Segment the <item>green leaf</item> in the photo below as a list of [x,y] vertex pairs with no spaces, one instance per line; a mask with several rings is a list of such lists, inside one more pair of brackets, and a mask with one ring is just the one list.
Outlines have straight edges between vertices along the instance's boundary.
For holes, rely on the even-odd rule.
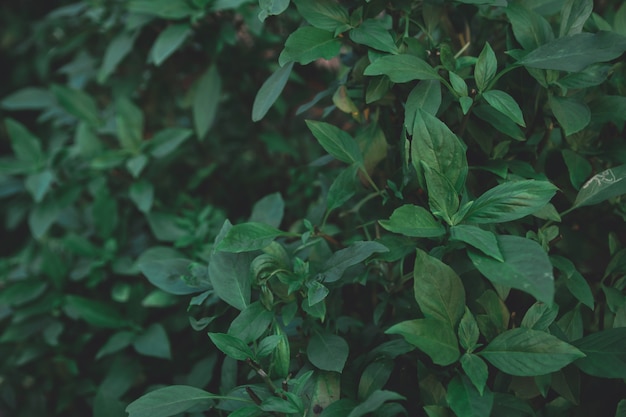
[[512,181],[501,184],[489,190],[475,200],[462,220],[465,222],[482,224],[485,223],[498,223],[516,220],[531,214],[546,205],[552,198],[556,192],[557,188],[548,181],[528,180],[523,180],[519,181]]
[[473,315],[469,309],[466,306],[464,313],[459,324],[458,333],[459,341],[462,347],[469,352],[473,350],[477,343],[480,334],[478,325]]
[[445,366],[455,363],[459,359],[460,353],[458,347],[458,342],[453,330],[447,322],[443,322],[432,318],[425,318],[400,322],[394,325],[385,331],[386,334],[398,334],[404,337],[406,341],[428,355],[435,364]]
[[362,165],[364,161],[363,156],[356,141],[347,133],[335,126],[328,123],[309,120],[305,120],[309,129],[320,144],[329,154],[339,160],[350,164],[355,163]]
[[465,353],[461,358],[460,362],[465,373],[480,395],[483,396],[488,376],[488,366],[479,356],[469,353]]
[[[616,412],[615,417],[626,417],[626,399],[624,399],[619,401]],[[626,10],[623,6],[621,9],[622,9]]]
[[317,281],[309,281],[306,285],[308,289],[307,294],[307,302],[310,307],[324,300],[330,291],[324,285]]
[[[251,294],[251,288],[250,265],[255,255],[248,253],[232,253],[221,251],[214,251],[211,255],[209,266],[209,276],[214,289],[217,296],[227,303],[240,310],[244,310],[250,302]],[[232,228],[230,223],[227,219],[215,240],[215,247],[219,246],[226,235]]]
[[518,125],[513,122],[510,117],[497,110],[491,106],[480,105],[473,107],[473,114],[485,121],[499,131],[512,138],[519,141],[525,141],[526,139],[524,132],[520,129]]
[[582,185],[592,172],[592,167],[589,161],[575,152],[569,149],[562,149],[562,155],[569,172],[570,181],[574,187],[579,190]]
[[405,126],[408,132],[413,132],[415,127],[416,114],[421,110],[434,116],[437,114],[442,102],[441,83],[437,80],[425,80],[420,82],[414,87],[409,95],[405,104]]
[[214,123],[219,106],[222,84],[221,78],[216,65],[213,63],[201,77],[193,94],[193,113],[194,127],[197,135],[200,140],[204,138]]
[[419,174],[423,172],[422,161],[448,179],[456,191],[460,192],[465,184],[468,168],[464,144],[459,139],[441,120],[419,109],[416,114],[411,145],[411,156],[413,164]]
[[349,347],[347,343],[342,337],[332,334],[315,332],[311,337],[307,346],[307,355],[312,364],[321,370],[338,372],[341,373],[345,365],[349,352]]
[[179,128],[166,128],[156,133],[148,143],[151,155],[155,158],[162,158],[172,153],[193,134],[193,131],[189,129]]
[[626,49],[626,36],[619,35],[613,32],[600,32],[596,33],[581,33],[554,40],[534,50],[517,62],[527,67],[535,68],[559,70],[571,72],[578,72],[593,64],[610,61],[620,56]]
[[285,11],[288,7],[290,3],[290,0],[259,0],[259,7],[260,9],[258,17],[261,22],[264,22],[266,18],[270,16],[279,15]]
[[290,76],[293,66],[293,62],[289,62],[289,63],[277,69],[263,84],[255,97],[252,110],[252,120],[255,122],[259,121],[263,118],[280,95],[284,88]]
[[[483,393],[478,391],[467,377],[457,376],[450,381],[447,388],[446,400],[449,406],[454,412],[457,417],[481,417],[490,415],[494,400],[494,395],[489,391]],[[481,361],[480,358],[475,358]]]
[[528,309],[524,316],[520,325],[522,327],[537,330],[546,331],[556,318],[560,309],[556,303],[551,305],[543,303],[536,302]]
[[67,112],[88,124],[94,126],[100,125],[100,119],[99,112],[94,99],[85,92],[59,85],[53,84],[51,90],[59,103]]
[[626,7],[623,3],[622,5],[618,10],[615,16],[613,24],[613,30],[618,33],[622,35],[626,36]]
[[428,200],[430,209],[433,214],[452,225],[452,216],[458,211],[459,205],[459,198],[456,190],[449,179],[436,170],[429,167],[426,163],[422,161],[422,167],[428,191]]
[[497,242],[496,235],[490,232],[473,225],[466,225],[462,224],[453,226],[450,230],[450,240],[463,242],[477,249],[486,255],[503,262],[504,259]]
[[592,310],[594,309],[594,297],[588,282],[576,269],[575,265],[568,259],[560,256],[554,255],[550,257],[552,264],[564,274],[566,286],[575,298]]
[[458,275],[447,265],[417,248],[413,274],[414,278],[414,296],[424,316],[428,318],[432,318],[445,323],[451,328],[455,328],[465,311],[465,293],[463,285]]
[[626,373],[626,327],[598,331],[571,343],[582,351],[587,356],[576,361],[575,365],[587,374],[603,378],[615,378],[622,379]]
[[130,188],[129,193],[130,198],[140,211],[145,213],[149,212],[152,206],[154,198],[154,187],[152,183],[145,180],[140,180],[133,183]]
[[353,408],[351,412],[346,417],[361,417],[379,409],[384,403],[388,401],[405,400],[406,398],[399,394],[395,392],[382,390],[375,391],[362,403]]
[[276,228],[268,224],[255,222],[249,222],[237,225],[230,227],[223,239],[215,246],[218,251],[232,252],[236,253],[252,251],[264,248],[268,245],[276,238],[282,236],[289,235],[289,233],[283,232]]
[[227,334],[219,333],[213,333],[209,332],[208,335],[217,348],[229,357],[234,359],[243,361],[254,358],[254,354],[248,345],[239,338]]
[[563,88],[568,89],[580,89],[599,85],[605,82],[608,76],[611,66],[603,64],[596,64],[588,67],[581,72],[571,73],[558,80],[557,84]]
[[389,231],[411,237],[420,237],[431,238],[443,236],[445,233],[445,228],[437,221],[433,217],[430,212],[422,207],[411,204],[407,204],[400,207],[393,212],[389,220],[380,220],[379,223],[382,227]]
[[363,372],[359,381],[358,392],[358,398],[362,400],[367,398],[374,392],[383,388],[388,381],[394,367],[392,361],[388,360],[376,361],[369,364]]
[[533,50],[554,39],[554,34],[548,21],[542,16],[534,11],[526,8],[519,3],[510,3],[506,9],[506,13],[511,23],[514,35],[516,39],[523,48],[527,50]]
[[97,82],[101,84],[105,83],[109,76],[114,73],[119,64],[130,52],[133,48],[138,32],[121,32],[110,42],[106,49],[102,63],[97,76]]
[[524,328],[518,328],[506,331],[498,336],[483,350],[479,354],[503,372],[517,376],[535,376],[557,371],[572,362],[586,355],[575,347],[562,341],[546,332]]
[[590,16],[593,10],[593,0],[566,0],[563,5],[561,11],[559,37],[561,38],[565,36],[577,34],[581,32],[585,23]]
[[474,75],[477,86],[481,92],[485,91],[495,76],[497,71],[497,60],[494,52],[489,43],[486,43],[478,58],[475,66]]
[[389,249],[380,243],[372,241],[358,241],[353,243],[348,247],[335,252],[324,264],[320,273],[320,277],[322,281],[327,283],[334,282],[340,279],[346,269],[363,261],[375,253],[387,252]]
[[116,104],[116,122],[118,138],[123,149],[133,152],[137,151],[139,148],[143,139],[144,121],[144,117],[142,111],[127,98],[120,98]]
[[108,304],[96,300],[74,295],[66,295],[64,309],[66,313],[72,317],[80,318],[92,325],[97,327],[108,328],[119,328],[126,327],[128,323],[115,308]]
[[254,204],[249,221],[255,223],[262,223],[274,227],[279,227],[283,219],[285,203],[280,193],[276,192],[268,195],[262,198]]
[[230,324],[228,331],[228,334],[241,340],[247,343],[255,341],[265,333],[271,323],[274,315],[269,311],[258,301],[249,305],[243,310],[239,314]]
[[141,256],[138,262],[140,270],[153,285],[170,294],[181,295],[191,294],[201,292],[211,288],[210,282],[206,278],[196,277],[193,276],[191,266],[194,264],[189,260],[177,258],[171,259],[158,258],[162,254],[160,250],[149,250]]
[[298,11],[303,18],[315,28],[324,30],[338,34],[350,28],[349,22],[349,18],[347,10],[334,1],[330,0],[317,0],[313,2],[306,0],[293,0],[297,7]]
[[220,398],[215,395],[194,387],[178,385],[167,386],[144,395],[127,406],[126,411],[130,417],[168,417],[177,415],[193,408],[195,410],[206,410],[213,406],[213,399]]
[[159,66],[181,46],[186,39],[191,33],[189,24],[185,23],[173,24],[169,26],[159,34],[152,47],[149,53],[151,61],[157,66]]
[[573,208],[577,208],[597,204],[606,200],[626,193],[626,181],[622,181],[626,178],[626,165],[620,165],[620,166],[608,169],[595,175],[586,182],[581,188],[574,202]]
[[146,217],[151,230],[157,240],[162,241],[173,242],[188,235],[189,232],[182,228],[179,222],[179,218],[173,214],[160,212],[154,210],[146,214]]
[[310,26],[305,26],[299,28],[288,37],[285,43],[285,47],[279,57],[279,64],[282,66],[294,61],[303,65],[308,64],[320,58],[330,59],[338,55],[341,47],[341,43],[339,39],[335,38],[332,32]]
[[335,179],[328,190],[326,203],[328,211],[331,211],[342,206],[345,203],[356,193],[358,184],[357,186],[355,179],[359,168],[359,164],[353,164],[349,167],[344,169]]
[[51,226],[59,217],[64,207],[60,201],[57,198],[49,197],[42,202],[37,204],[30,212],[28,218],[28,223],[32,234],[35,239],[39,239],[43,237]]
[[364,75],[369,76],[386,75],[390,78],[392,82],[399,83],[404,83],[415,80],[438,80],[440,77],[435,69],[425,61],[413,55],[402,54],[400,55],[387,55],[378,59],[365,68]]
[[7,110],[35,110],[44,109],[55,106],[56,102],[55,98],[48,89],[34,87],[25,87],[7,96],[0,101],[0,106]]
[[349,35],[351,40],[356,43],[368,46],[379,51],[393,53],[398,53],[398,49],[393,38],[389,32],[384,22],[378,19],[366,19],[356,28],[351,30]]
[[517,236],[503,235],[505,236],[497,236],[498,244],[504,258],[504,262],[499,262],[476,251],[468,251],[468,254],[474,265],[481,273],[492,282],[506,287],[519,289],[533,296],[539,301],[549,304],[553,302],[555,290],[551,263],[545,251],[537,242]]
[[181,19],[190,16],[196,12],[193,8],[189,6],[187,1],[183,0],[131,0],[127,6],[128,11],[144,14],[152,15],[160,17],[164,19]]
[[15,155],[21,164],[26,164],[29,168],[29,170],[33,170],[43,166],[45,163],[45,155],[41,146],[40,140],[35,136],[23,125],[13,119],[6,119],[5,124],[8,134],[11,140],[11,144]]
[[49,170],[45,170],[38,173],[29,175],[26,179],[25,184],[25,188],[29,191],[32,196],[34,201],[38,203],[43,201],[44,198],[50,189],[52,185],[55,180],[55,176],[53,172]]
[[171,359],[170,343],[166,331],[160,323],[153,323],[143,332],[134,339],[133,346],[138,353],[142,355],[165,359]]
[[499,90],[490,90],[483,94],[484,99],[494,108],[508,117],[517,124],[523,127],[526,127],[523,117],[522,110],[514,99],[509,94]]
[[565,97],[549,96],[549,103],[553,113],[559,123],[563,129],[565,136],[569,136],[582,130],[590,124],[591,120],[591,112],[588,106],[584,103],[576,99]]
[[16,307],[29,302],[37,298],[45,292],[47,285],[45,282],[40,282],[29,280],[22,280],[3,287],[3,289],[0,295],[0,306],[10,307],[11,306]]

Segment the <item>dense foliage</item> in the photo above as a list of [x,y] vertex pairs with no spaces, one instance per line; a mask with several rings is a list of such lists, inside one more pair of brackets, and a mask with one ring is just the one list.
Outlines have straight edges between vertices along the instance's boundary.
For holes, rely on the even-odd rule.
[[352,417],[369,416],[487,417],[492,416],[626,416],[626,175],[626,6],[621,1],[563,0],[292,0],[60,0],[48,2],[10,1],[0,4],[0,70],[5,81],[0,87],[0,211],[3,220],[0,253],[0,416],[166,417],[175,415]]

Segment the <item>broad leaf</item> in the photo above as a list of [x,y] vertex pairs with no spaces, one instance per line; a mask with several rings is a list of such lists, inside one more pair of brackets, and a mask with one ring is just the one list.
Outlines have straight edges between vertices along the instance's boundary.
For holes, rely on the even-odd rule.
[[171,359],[171,353],[169,340],[165,328],[159,323],[153,323],[143,332],[136,337],[133,342],[133,346],[139,354],[164,359]]
[[342,162],[351,163],[363,164],[363,156],[356,141],[347,133],[335,126],[328,123],[309,120],[306,123],[309,129],[324,149],[331,155]]
[[496,235],[491,232],[482,229],[477,226],[461,224],[453,226],[450,230],[450,240],[463,242],[467,244],[498,261],[504,261],[504,259],[497,242]]
[[332,334],[315,332],[311,337],[307,346],[307,355],[312,364],[321,370],[338,372],[342,372],[349,353],[349,348],[347,343],[342,337]]
[[380,58],[373,62],[365,70],[363,74],[369,76],[386,75],[390,78],[392,82],[399,83],[404,83],[415,80],[436,80],[440,78],[436,70],[427,62],[413,55],[402,54],[400,55],[387,55]]
[[463,285],[458,275],[447,265],[417,248],[413,274],[414,278],[414,296],[424,316],[436,319],[447,324],[451,328],[455,328],[465,311],[465,293]]
[[620,166],[608,169],[595,175],[582,186],[574,202],[573,208],[577,208],[597,204],[606,200],[626,193],[626,165],[620,165]]
[[362,44],[383,52],[397,53],[398,49],[391,35],[383,22],[377,19],[367,19],[361,23],[358,27],[350,31],[350,39],[358,44]]
[[452,218],[459,208],[459,198],[456,190],[449,180],[436,170],[430,168],[426,163],[422,162],[422,167],[428,192],[428,196],[429,206],[432,213],[443,220],[448,224],[452,224]]
[[389,249],[380,243],[372,241],[357,241],[347,248],[335,252],[324,264],[320,274],[324,282],[334,282],[340,279],[346,269],[363,261],[375,253],[387,252]]
[[258,16],[260,21],[264,22],[266,18],[270,16],[279,15],[285,11],[288,7],[290,3],[290,0],[259,0],[259,8],[261,9]]
[[582,130],[590,124],[591,120],[591,112],[589,108],[585,103],[573,98],[550,96],[549,99],[549,103],[553,113],[559,123],[563,129],[565,136],[569,136]]
[[578,190],[579,190],[585,181],[589,177],[592,172],[592,165],[587,159],[575,152],[569,149],[562,149],[562,155],[565,163],[568,169],[571,184]]
[[251,215],[249,220],[250,222],[261,223],[274,227],[279,227],[282,221],[284,213],[285,203],[280,193],[276,192],[268,195],[262,198],[254,204]]
[[554,336],[542,331],[533,330],[525,328],[518,328],[504,332],[491,341],[487,347],[478,354],[483,357],[503,372],[517,376],[535,376],[557,371],[572,362],[585,356],[585,354],[575,347],[562,341]]
[[489,85],[489,84],[495,77],[497,69],[497,62],[495,54],[489,43],[486,43],[478,58],[475,66],[474,75],[477,86],[481,92],[485,90]]
[[335,179],[328,190],[327,197],[327,209],[330,211],[340,207],[350,199],[357,192],[356,176],[359,169],[359,164],[353,164],[349,167],[344,169]]
[[488,365],[477,355],[469,353],[465,353],[460,360],[463,370],[480,395],[483,396],[488,376]]
[[238,360],[244,361],[248,359],[254,358],[254,354],[248,345],[243,341],[237,337],[221,333],[213,333],[209,332],[208,335],[217,348],[229,357]]
[[195,11],[186,1],[180,0],[131,0],[126,7],[131,12],[153,15],[166,19],[180,19],[185,18],[193,14]]
[[483,94],[484,99],[494,108],[508,117],[518,125],[525,127],[522,111],[516,101],[509,94],[499,90],[490,90]]
[[471,352],[475,347],[478,341],[479,335],[479,328],[476,320],[470,310],[466,306],[464,313],[459,323],[458,331],[459,343],[466,351]]
[[332,32],[325,30],[309,26],[305,26],[299,28],[287,38],[284,49],[279,56],[279,64],[282,66],[294,61],[303,65],[307,64],[321,58],[330,59],[338,55],[341,47],[341,43],[338,38],[335,38]]
[[389,380],[394,367],[392,361],[388,360],[381,361],[376,361],[369,364],[363,372],[359,381],[358,392],[358,397],[361,399],[365,399],[371,395],[375,391],[383,388]]
[[386,334],[398,334],[404,337],[408,343],[416,347],[430,357],[435,364],[443,366],[449,365],[457,361],[460,355],[457,338],[449,324],[432,318],[420,319],[404,321],[394,325],[385,331]]
[[440,108],[442,100],[441,83],[437,80],[425,80],[418,83],[413,89],[409,95],[405,104],[405,119],[404,124],[408,132],[413,132],[416,115],[420,110],[435,116]]
[[478,391],[471,381],[466,377],[459,377],[457,376],[448,384],[446,398],[447,403],[454,412],[457,417],[478,417],[489,416],[493,406],[494,394],[489,391],[483,393]]
[[522,327],[537,330],[546,331],[554,321],[558,315],[559,309],[558,305],[556,304],[549,305],[544,303],[536,302],[526,312],[520,325]]
[[0,102],[1,107],[8,110],[26,110],[45,109],[54,106],[56,103],[54,95],[49,90],[35,87],[27,87],[14,92],[3,98]]
[[490,106],[484,105],[479,105],[474,107],[473,108],[473,114],[485,121],[499,131],[512,138],[519,141],[525,141],[526,139],[525,135],[518,125],[513,122],[510,117]]
[[169,26],[161,32],[155,41],[150,52],[150,58],[155,65],[159,66],[182,45],[186,39],[191,33],[190,26],[186,22],[181,24],[174,24]]
[[379,223],[382,227],[389,231],[411,237],[418,237],[431,238],[443,236],[445,233],[445,228],[439,222],[435,220],[430,212],[422,207],[411,204],[407,204],[400,207],[393,212],[389,220],[380,220]]
[[626,327],[598,331],[571,343],[582,351],[587,357],[575,361],[575,365],[587,374],[604,378],[617,378],[622,379],[626,373]]
[[244,342],[249,343],[255,341],[265,333],[271,323],[274,315],[264,307],[261,303],[257,301],[249,305],[231,322],[228,330],[228,334],[238,338]]
[[212,64],[200,78],[197,83],[193,95],[193,115],[194,127],[198,138],[202,140],[214,123],[219,105],[222,85],[221,78],[216,65]]
[[475,200],[463,218],[464,222],[481,224],[488,223],[498,223],[516,220],[531,214],[546,205],[552,198],[556,192],[557,188],[551,183],[546,181],[528,180],[512,181],[501,184],[487,191]]
[[116,104],[116,123],[118,139],[123,149],[133,152],[138,150],[143,139],[144,121],[144,117],[142,111],[131,101],[125,97],[118,100]]
[[504,262],[498,261],[481,253],[468,250],[468,254],[474,265],[485,277],[495,284],[518,289],[532,295],[539,301],[549,304],[553,302],[555,290],[551,263],[546,253],[540,245],[536,242],[522,237],[505,235],[497,237],[499,247],[504,258]]
[[129,404],[126,410],[130,417],[168,417],[177,415],[193,408],[194,410],[209,409],[213,404],[213,400],[220,397],[195,387],[178,385],[173,385],[163,388],[161,388],[144,395],[138,399]]
[[160,131],[155,134],[148,143],[150,154],[156,158],[162,158],[172,153],[193,134],[193,131],[189,129],[177,128],[167,128]]
[[229,229],[222,240],[215,247],[219,251],[239,253],[257,250],[265,247],[271,243],[275,238],[289,234],[281,231],[273,226],[265,223],[253,222],[248,222],[233,226]]
[[577,270],[574,264],[569,259],[559,256],[554,255],[550,257],[552,264],[564,274],[565,282],[566,286],[575,298],[588,307],[593,310],[594,308],[594,299],[592,291],[587,281]]
[[293,62],[291,62],[281,67],[280,67],[265,81],[257,93],[253,104],[252,113],[252,120],[256,122],[261,120],[267,113],[271,107],[280,95],[284,88],[290,76],[293,66]]
[[335,1],[331,0],[318,0],[313,2],[306,0],[293,0],[297,7],[298,11],[306,21],[312,25],[313,27],[336,33],[343,32],[349,28],[349,20],[348,11]]
[[41,167],[45,162],[45,155],[41,146],[40,139],[35,136],[23,125],[13,119],[6,119],[5,124],[7,132],[11,140],[12,149],[20,163],[28,166],[30,171]]
[[626,37],[613,32],[600,32],[596,33],[581,33],[554,40],[534,50],[517,62],[527,67],[575,72],[581,71],[590,65],[597,63],[610,61],[620,56],[626,49]]

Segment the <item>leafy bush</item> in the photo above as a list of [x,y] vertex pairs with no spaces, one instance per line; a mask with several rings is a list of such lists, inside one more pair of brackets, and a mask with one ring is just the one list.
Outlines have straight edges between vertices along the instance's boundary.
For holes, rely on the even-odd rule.
[[620,196],[626,193],[626,67],[620,59],[626,50],[626,4],[580,0],[348,1],[132,0],[125,2],[79,2],[56,4],[41,18],[28,8],[8,7],[3,47],[13,63],[12,88],[1,102],[8,146],[0,165],[0,192],[4,225],[0,318],[6,326],[0,339],[0,412],[19,415],[171,416],[182,414],[246,416],[499,416],[624,415],[626,411],[626,272],[623,225],[626,207]]

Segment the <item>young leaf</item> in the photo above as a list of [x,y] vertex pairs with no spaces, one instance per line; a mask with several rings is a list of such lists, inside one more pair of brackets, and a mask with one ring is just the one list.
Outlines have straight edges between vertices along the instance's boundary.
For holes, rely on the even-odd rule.
[[299,28],[288,37],[285,43],[285,47],[279,57],[279,65],[282,66],[294,61],[304,65],[314,61],[320,58],[330,59],[338,55],[341,47],[341,43],[338,38],[335,38],[332,32],[310,26],[304,26]]
[[410,204],[407,204],[400,207],[393,212],[389,220],[380,220],[379,223],[382,227],[389,231],[411,237],[416,237],[433,238],[445,235],[445,228],[437,221],[433,217],[431,213],[422,207]]
[[406,398],[399,394],[395,392],[382,390],[377,390],[372,393],[364,402],[353,408],[351,412],[346,417],[361,417],[366,415],[379,409],[384,403],[388,401],[405,400]]
[[485,90],[496,75],[497,69],[497,62],[495,54],[489,43],[486,43],[478,58],[475,66],[474,75],[477,86],[481,92]]
[[554,185],[547,181],[527,180],[506,182],[489,190],[475,200],[471,206],[463,219],[464,222],[481,224],[486,223],[495,223],[506,222],[519,219],[533,213],[547,204],[555,194],[557,189]]
[[351,40],[356,43],[368,46],[372,48],[383,52],[396,53],[399,51],[392,37],[384,23],[380,20],[376,19],[367,19],[360,24],[357,28],[351,30],[349,35]]
[[212,64],[200,78],[193,94],[193,117],[195,130],[198,138],[202,140],[212,126],[216,116],[221,94],[221,78],[216,65]]
[[219,251],[232,252],[236,253],[252,251],[261,249],[270,244],[277,237],[288,235],[288,233],[282,231],[268,224],[255,222],[249,222],[237,225],[231,227],[220,242],[215,248]]
[[169,26],[161,32],[155,41],[150,52],[150,57],[152,61],[156,66],[160,66],[163,62],[181,46],[185,40],[191,33],[189,24],[185,23],[175,24]]
[[483,395],[488,377],[488,366],[479,356],[469,353],[465,353],[461,358],[460,362],[465,373],[468,377],[481,396]]
[[239,338],[227,334],[219,333],[213,333],[209,332],[208,334],[213,343],[215,344],[218,349],[228,356],[234,359],[244,361],[250,358],[254,358],[254,354],[248,345]]
[[427,164],[422,161],[422,167],[427,187],[429,206],[432,213],[443,220],[448,224],[452,224],[452,216],[458,211],[459,205],[459,198],[454,187],[448,179],[436,170],[430,168]]
[[498,246],[496,235],[488,231],[473,225],[467,225],[461,224],[459,225],[454,225],[450,230],[450,240],[463,242],[477,249],[496,260],[503,262],[504,260],[503,256]]
[[435,69],[427,62],[413,55],[402,54],[398,55],[387,55],[380,58],[369,65],[364,72],[365,76],[387,75],[393,83],[404,83],[415,80],[438,80],[440,77]]
[[398,334],[404,337],[408,343],[415,346],[430,357],[433,362],[438,365],[445,366],[449,365],[457,361],[460,355],[457,338],[448,322],[442,322],[433,318],[425,318],[405,321],[395,324],[384,332],[387,334]]
[[584,184],[576,197],[573,208],[577,208],[597,204],[606,200],[626,193],[626,181],[622,181],[626,178],[626,165],[622,165],[604,171],[595,175]]
[[570,149],[563,149],[561,153],[568,169],[571,184],[572,184],[578,191],[585,181],[590,175],[592,171],[591,163],[585,158]]
[[165,157],[173,152],[185,141],[193,134],[193,131],[189,129],[179,128],[166,128],[156,133],[148,143],[150,155],[157,159]]
[[413,274],[414,278],[414,296],[424,316],[428,318],[433,318],[445,323],[451,328],[455,328],[465,311],[465,293],[463,285],[458,275],[447,265],[417,248]]
[[492,282],[506,287],[519,289],[533,296],[538,300],[548,304],[552,304],[555,292],[552,266],[546,253],[537,242],[517,236],[504,235],[497,237],[499,247],[504,258],[504,262],[497,261],[478,252],[469,250],[468,254],[474,265],[482,274]]
[[349,347],[347,343],[342,337],[332,334],[315,332],[309,341],[306,351],[309,359],[313,365],[322,370],[328,371],[332,371],[341,373],[348,357],[349,351]]
[[331,185],[327,194],[327,209],[331,211],[342,206],[345,203],[355,194],[357,185],[355,183],[355,179],[359,168],[359,164],[353,164],[349,167],[344,169],[335,179]]
[[75,295],[66,295],[64,309],[67,314],[73,317],[81,318],[93,326],[107,328],[120,328],[128,326],[128,321],[124,319],[118,311],[112,305],[102,302]]
[[363,165],[363,156],[355,140],[347,133],[335,126],[328,123],[309,120],[306,123],[311,132],[325,150],[334,157],[339,160],[350,164],[355,163]]
[[6,119],[5,124],[7,132],[11,140],[11,144],[16,157],[21,163],[29,166],[29,169],[36,169],[42,166],[45,162],[45,155],[41,146],[40,140],[35,136],[23,125],[13,119]]
[[526,55],[518,63],[527,67],[558,70],[572,72],[580,72],[590,65],[597,63],[610,61],[622,55],[626,49],[626,37],[613,32],[601,32],[595,33],[581,33],[557,39],[545,44]]
[[282,67],[278,68],[263,84],[257,93],[253,104],[252,115],[252,120],[255,122],[259,121],[263,118],[280,95],[284,88],[290,76],[293,66],[293,62],[290,62]]
[[626,372],[626,327],[598,331],[571,343],[582,351],[587,356],[576,361],[575,365],[587,374],[603,378],[617,378],[622,379]]
[[594,297],[588,282],[576,269],[575,265],[568,259],[560,256],[554,255],[550,257],[552,264],[564,274],[566,286],[575,298],[592,310],[594,309]]
[[259,301],[249,304],[244,310],[242,310],[239,314],[230,324],[228,331],[228,334],[241,340],[246,343],[250,343],[255,341],[265,333],[271,323],[274,315],[264,307]]
[[394,367],[392,361],[388,360],[374,361],[368,365],[363,372],[359,381],[358,392],[358,397],[362,400],[368,398],[373,392],[383,388],[388,381]]
[[420,110],[435,116],[440,108],[442,100],[441,85],[440,81],[436,80],[425,80],[420,82],[414,87],[409,95],[405,104],[405,120],[404,124],[408,132],[413,132],[416,115]]
[[[489,416],[493,407],[494,397],[493,393],[488,390],[485,392],[480,391],[473,385],[473,381],[466,377],[462,377],[457,376],[448,384],[446,397],[446,401],[457,417],[476,417]],[[486,365],[480,358],[476,357],[476,359],[482,362],[486,372]]]
[[298,11],[306,21],[316,28],[324,30],[338,34],[350,28],[349,22],[349,18],[347,10],[334,1],[330,0],[318,0],[313,2],[306,0],[293,0],[297,7]]
[[470,310],[465,306],[465,311],[461,319],[459,324],[458,333],[459,341],[462,347],[468,351],[472,351],[476,345],[478,341],[479,335],[479,329],[476,320]]
[[549,96],[549,103],[553,113],[559,123],[563,129],[565,136],[569,136],[582,130],[590,124],[591,120],[591,112],[589,108],[585,103],[573,98],[552,96]]
[[378,242],[370,241],[357,241],[347,248],[337,251],[325,262],[320,275],[326,283],[334,282],[340,279],[346,269],[363,261],[375,253],[387,252],[388,248]]
[[190,268],[192,262],[188,260],[179,258],[169,259],[159,259],[155,257],[142,255],[139,261],[139,267],[141,271],[151,283],[162,290],[171,294],[180,295],[192,294],[205,291],[211,288],[210,282],[193,277]]
[[562,6],[561,13],[559,36],[561,38],[565,36],[577,34],[581,32],[585,23],[590,16],[593,10],[593,0],[566,0]]
[[213,400],[220,397],[195,387],[178,385],[167,386],[144,395],[138,399],[129,404],[126,410],[130,417],[169,417],[177,415],[193,408],[196,411],[209,409],[213,404]]
[[152,206],[154,198],[154,187],[152,183],[145,180],[139,180],[132,184],[129,190],[129,197],[141,212],[145,213],[149,212]]
[[504,114],[517,124],[523,127],[526,127],[523,117],[522,110],[514,99],[509,94],[499,90],[491,90],[484,93],[483,96],[487,102],[494,108]]
[[556,303],[551,305],[543,303],[536,302],[526,312],[520,326],[523,327],[536,330],[546,331],[556,318],[560,309]]
[[51,92],[47,89],[32,87],[27,87],[14,92],[0,100],[0,107],[1,107],[7,110],[32,110],[45,109],[54,106],[56,103],[55,98]]
[[491,106],[483,105],[479,105],[474,107],[473,108],[473,114],[485,121],[499,131],[512,138],[519,141],[525,141],[526,139],[524,132],[506,115]]
[[557,371],[572,362],[585,356],[585,354],[575,347],[562,341],[554,336],[542,331],[533,330],[525,328],[517,328],[505,332],[499,335],[483,350],[479,354],[503,372],[517,376],[535,376]]

